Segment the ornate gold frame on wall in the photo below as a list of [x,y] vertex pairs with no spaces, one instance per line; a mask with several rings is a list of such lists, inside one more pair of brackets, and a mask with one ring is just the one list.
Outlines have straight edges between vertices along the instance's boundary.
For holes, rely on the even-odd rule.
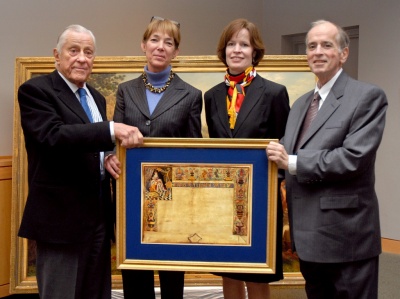
[[[13,156],[12,217],[11,254],[11,292],[16,293],[32,293],[37,292],[37,286],[35,276],[29,273],[28,269],[30,248],[26,239],[18,238],[17,234],[23,211],[28,191],[27,180],[27,160],[23,134],[20,124],[20,115],[17,100],[18,87],[24,82],[35,76],[49,73],[54,70],[54,57],[21,57],[16,59],[15,70],[14,109],[13,144],[14,151]],[[256,68],[258,74],[278,83],[286,85],[292,102],[300,96],[314,87],[316,77],[311,73],[304,55],[299,56],[265,56]],[[90,84],[100,90],[106,98],[108,118],[112,118],[113,109],[115,104],[115,93],[118,83],[137,77],[141,73],[146,62],[144,57],[115,56],[111,57],[96,57]],[[172,63],[173,69],[182,79],[205,92],[208,89],[222,81],[226,68],[215,56],[178,56]],[[185,285],[220,285],[221,281],[219,277],[210,274],[194,273],[186,273],[185,278]],[[285,279],[272,285],[296,286],[304,283],[300,273],[292,270],[284,272]],[[114,274],[113,279],[113,288],[122,288],[122,280],[120,274]],[[207,138],[207,128],[203,124],[203,136]],[[203,123],[205,123],[203,114]]]

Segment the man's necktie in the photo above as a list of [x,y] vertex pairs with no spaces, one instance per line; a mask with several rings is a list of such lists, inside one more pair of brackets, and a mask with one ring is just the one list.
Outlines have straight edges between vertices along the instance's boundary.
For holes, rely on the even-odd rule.
[[311,124],[317,114],[319,107],[319,101],[321,98],[318,92],[316,92],[310,105],[305,118],[299,135],[296,144],[294,153],[298,153],[297,152],[302,140]]
[[87,102],[86,92],[84,88],[79,88],[78,91],[80,98],[80,102],[89,119],[91,123],[93,122],[92,115]]

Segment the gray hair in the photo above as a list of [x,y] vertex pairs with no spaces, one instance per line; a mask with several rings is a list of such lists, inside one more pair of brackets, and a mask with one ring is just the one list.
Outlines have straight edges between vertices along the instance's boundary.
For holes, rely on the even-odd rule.
[[[329,21],[323,20],[318,20],[316,21],[311,23],[311,27],[309,31],[308,32],[313,28],[319,25],[324,24],[331,24],[337,28],[338,32],[337,36],[336,34],[336,39],[337,43],[339,46],[339,50],[341,53],[343,49],[347,47],[348,49],[350,45],[350,39],[347,33],[339,26]],[[305,42],[307,47],[308,44],[308,33],[307,33]]]
[[80,25],[70,25],[64,30],[58,38],[56,48],[58,53],[60,53],[62,48],[66,42],[67,36],[70,32],[83,33],[89,34],[91,37],[92,38],[95,50],[96,50],[96,43],[94,34],[91,31],[84,27]]

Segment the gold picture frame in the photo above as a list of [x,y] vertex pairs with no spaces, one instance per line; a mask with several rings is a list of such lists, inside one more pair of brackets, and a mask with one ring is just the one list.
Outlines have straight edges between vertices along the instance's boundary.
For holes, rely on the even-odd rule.
[[156,138],[145,138],[143,147],[128,150],[118,147],[117,155],[124,166],[117,184],[117,265],[118,269],[166,270],[201,272],[226,272],[275,274],[278,170],[276,164],[269,161],[265,154],[265,148],[271,140],[263,139]]
[[[48,74],[54,70],[54,57],[17,57],[15,65],[14,112],[13,137],[13,171],[12,194],[11,261],[11,278],[10,287],[12,293],[37,293],[37,286],[34,274],[28,269],[32,259],[34,248],[28,240],[16,237],[28,193],[27,176],[27,160],[23,134],[20,124],[20,116],[17,98],[17,92],[20,85],[34,76]],[[287,87],[291,103],[301,95],[315,87],[315,76],[310,72],[305,55],[288,56],[284,55],[266,55],[256,68],[258,74]],[[111,120],[115,101],[115,94],[118,84],[136,77],[141,73],[146,62],[144,56],[113,56],[111,57],[96,57],[90,84],[98,89],[105,97],[107,101],[107,116]],[[225,66],[214,56],[178,56],[172,63],[173,70],[184,80],[204,92],[208,89],[222,81],[226,70]],[[186,273],[185,278],[185,285],[220,285],[221,281],[219,277],[210,274],[194,273]],[[297,269],[288,268],[284,273],[285,279],[273,285],[296,285],[305,283]],[[117,272],[113,277],[113,288],[117,289],[122,288],[122,278]],[[204,138],[208,136],[203,111],[202,120],[203,126],[202,130]]]

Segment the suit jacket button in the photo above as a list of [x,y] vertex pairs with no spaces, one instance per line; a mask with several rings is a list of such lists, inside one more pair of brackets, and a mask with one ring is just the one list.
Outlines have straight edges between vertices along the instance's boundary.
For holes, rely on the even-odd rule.
[[150,126],[151,122],[150,120],[147,120],[145,124],[147,125],[145,126]]

